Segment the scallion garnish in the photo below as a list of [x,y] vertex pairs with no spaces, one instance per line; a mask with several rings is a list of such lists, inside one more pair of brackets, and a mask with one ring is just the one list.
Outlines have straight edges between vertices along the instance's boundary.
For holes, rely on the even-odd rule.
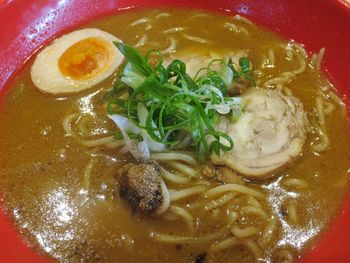
[[[193,78],[186,73],[186,64],[180,60],[174,60],[168,65],[164,67],[162,55],[156,51],[150,51],[146,56],[142,56],[136,49],[124,43],[113,43],[126,58],[126,63],[121,74],[117,77],[113,89],[106,94],[105,98],[109,115],[120,115],[132,121],[141,129],[145,130],[150,138],[154,141],[172,147],[177,147],[186,137],[190,136],[192,144],[195,148],[197,160],[203,160],[208,154],[213,153],[220,155],[220,151],[229,151],[233,148],[234,144],[230,136],[213,128],[220,115],[230,114],[233,119],[237,119],[242,107],[239,97],[227,97],[227,89],[240,78],[244,78],[254,82],[251,76],[251,63],[245,56],[239,60],[239,71],[236,70],[231,59],[226,62],[222,60],[213,60],[207,67],[203,69]],[[158,63],[150,63],[150,56],[158,57]],[[215,70],[210,66],[214,63],[220,65],[219,69]],[[121,94],[128,94],[127,99],[121,99]],[[133,139],[141,137],[131,133]],[[116,138],[123,138],[119,132]]]

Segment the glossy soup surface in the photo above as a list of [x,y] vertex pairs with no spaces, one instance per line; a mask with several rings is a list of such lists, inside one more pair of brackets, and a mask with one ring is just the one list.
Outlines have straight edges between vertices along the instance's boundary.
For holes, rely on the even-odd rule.
[[[211,246],[227,237],[227,233],[209,242],[185,244],[166,244],[153,239],[150,234],[155,232],[177,236],[198,237],[218,231],[226,224],[227,206],[238,210],[252,202],[244,196],[238,196],[223,207],[209,212],[200,207],[190,210],[196,226],[192,232],[182,220],[170,220],[162,217],[148,216],[133,213],[127,203],[119,197],[116,175],[119,167],[127,162],[134,162],[130,156],[122,155],[116,150],[102,146],[89,148],[77,143],[76,138],[67,135],[62,124],[64,118],[73,113],[82,114],[82,119],[74,123],[73,129],[78,133],[81,125],[89,134],[78,135],[91,140],[115,133],[116,127],[108,120],[102,98],[107,90],[111,88],[114,76],[93,88],[74,95],[56,96],[42,93],[33,85],[30,76],[30,61],[18,76],[1,106],[0,115],[0,188],[6,210],[29,244],[63,262],[195,262],[199,255],[206,255],[205,262],[254,262],[258,259],[246,246],[238,245],[213,254],[207,253]],[[263,193],[266,197],[259,202],[266,216],[240,214],[235,223],[241,227],[254,226],[258,228],[258,233],[250,238],[261,250],[260,258],[267,261],[282,262],[283,251],[287,251],[296,259],[306,249],[314,245],[321,233],[325,231],[333,218],[337,215],[347,184],[347,171],[349,167],[350,136],[343,107],[326,96],[330,90],[324,89],[325,98],[335,105],[335,110],[326,117],[326,129],[331,145],[322,153],[315,153],[309,145],[317,140],[317,134],[311,127],[302,155],[292,166],[269,180],[260,182],[243,182],[248,186]],[[260,77],[256,76],[258,85],[272,77],[298,67],[298,60],[287,60],[284,47],[287,41],[264,29],[230,17],[185,10],[143,10],[129,12],[101,19],[85,26],[98,28],[113,34],[127,43],[135,45],[146,35],[148,40],[138,49],[145,54],[148,49],[166,50],[173,38],[177,42],[176,51],[172,55],[194,54],[198,56],[212,52],[223,55],[245,49],[254,67],[265,74]],[[323,88],[331,86],[319,71],[307,66],[304,72],[285,85],[302,101],[312,127],[312,120],[318,120],[315,111],[315,99]],[[263,67],[267,50],[271,48],[275,51],[276,67]],[[194,202],[202,202],[203,196],[199,195],[179,202],[175,205],[185,208]],[[283,182],[289,178],[303,179],[307,187],[288,186]],[[297,222],[288,221],[287,204],[293,204],[297,214]],[[263,245],[261,239],[268,230],[275,219],[271,239]],[[188,39],[185,35],[208,40],[204,43]],[[239,29],[234,33],[226,23],[234,23]],[[169,183],[171,189],[187,188],[192,185],[180,186]],[[131,26],[133,22],[146,17],[150,20],[144,23],[137,23]],[[220,185],[218,181],[208,180],[209,187]],[[183,28],[166,33],[163,31],[174,27]],[[88,168],[91,174],[87,183],[86,176]]]

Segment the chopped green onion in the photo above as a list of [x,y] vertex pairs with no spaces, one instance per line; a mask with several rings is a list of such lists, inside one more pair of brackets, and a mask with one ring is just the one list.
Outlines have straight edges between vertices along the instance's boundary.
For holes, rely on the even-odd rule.
[[[197,160],[202,160],[208,155],[212,153],[219,155],[221,151],[229,151],[233,148],[234,144],[230,136],[214,129],[214,123],[220,115],[229,114],[233,121],[237,121],[242,107],[239,102],[239,98],[226,97],[228,87],[241,77],[253,81],[250,61],[245,57],[239,60],[240,71],[236,71],[230,58],[227,63],[223,60],[214,60],[205,68],[201,69],[201,75],[197,74],[195,78],[191,78],[186,71],[186,64],[179,60],[174,60],[167,66],[163,66],[163,58],[159,51],[150,51],[146,56],[142,56],[136,49],[124,43],[113,43],[125,57],[127,61],[122,72],[118,77],[112,90],[108,91],[104,98],[107,103],[108,115],[116,114],[124,116],[146,131],[150,139],[157,143],[169,146],[179,144],[185,133],[191,135],[192,144],[195,148]],[[149,62],[151,54],[159,57],[158,63],[154,64]],[[221,65],[219,70],[215,70],[211,67],[214,62]],[[129,97],[125,99],[120,98],[121,94],[128,92]],[[116,138],[122,139],[121,133],[117,133]],[[131,135],[130,137],[139,137]]]

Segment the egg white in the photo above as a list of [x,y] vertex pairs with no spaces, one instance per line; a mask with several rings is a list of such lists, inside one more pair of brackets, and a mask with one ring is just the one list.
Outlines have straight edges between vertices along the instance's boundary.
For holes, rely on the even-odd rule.
[[[113,74],[113,73],[123,61],[123,56],[117,48],[113,45],[113,41],[121,42],[121,40],[110,34],[101,30],[92,28],[78,30],[62,36],[55,40],[51,44],[39,52],[31,68],[31,77],[32,81],[36,87],[45,92],[54,94],[63,93],[72,93],[87,89],[99,83],[108,77]],[[101,38],[110,44],[112,48],[110,49],[113,53],[111,57],[111,63],[109,68],[101,74],[98,75],[94,78],[86,80],[80,80],[72,79],[71,77],[63,75],[59,68],[59,60],[63,53],[73,45],[78,42],[87,38],[91,38],[92,37]]]

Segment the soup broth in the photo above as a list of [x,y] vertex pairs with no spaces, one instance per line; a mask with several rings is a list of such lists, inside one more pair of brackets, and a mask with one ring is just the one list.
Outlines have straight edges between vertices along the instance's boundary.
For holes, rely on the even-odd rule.
[[[283,39],[243,18],[206,13],[190,10],[167,9],[163,10],[137,10],[100,19],[85,26],[101,29],[115,35],[124,42],[135,46],[143,54],[152,49],[163,52],[165,58],[198,57],[214,54],[222,57],[242,51],[246,53],[253,66],[253,73],[257,87],[279,89],[300,99],[304,106],[310,124],[301,157],[291,166],[269,179],[258,181],[247,180],[239,176],[235,184],[246,186],[249,192],[239,191],[227,192],[223,195],[207,195],[209,190],[222,185],[220,181],[207,178],[202,170],[210,168],[209,161],[198,165],[193,158],[174,161],[179,165],[159,160],[168,171],[182,173],[181,164],[194,176],[189,180],[185,179],[179,183],[163,178],[171,195],[170,210],[159,216],[134,213],[128,204],[119,194],[117,177],[118,169],[127,163],[135,163],[134,157],[123,152],[123,147],[111,139],[117,128],[108,118],[103,98],[106,92],[111,89],[115,74],[94,87],[73,95],[52,95],[40,92],[33,84],[30,75],[31,62],[27,63],[12,85],[1,106],[0,115],[0,186],[4,207],[28,243],[57,260],[64,262],[189,262],[252,262],[260,260],[268,262],[286,262],[283,258],[297,259],[305,250],[313,246],[338,213],[347,185],[347,175],[349,167],[350,137],[345,108],[332,86],[317,68],[317,62],[311,61],[301,46]],[[320,100],[334,107],[320,120],[317,104]],[[302,68],[279,86],[268,80]],[[187,197],[181,197],[185,188],[194,193]],[[322,133],[327,135],[328,145],[322,148],[320,144],[325,143]]]

